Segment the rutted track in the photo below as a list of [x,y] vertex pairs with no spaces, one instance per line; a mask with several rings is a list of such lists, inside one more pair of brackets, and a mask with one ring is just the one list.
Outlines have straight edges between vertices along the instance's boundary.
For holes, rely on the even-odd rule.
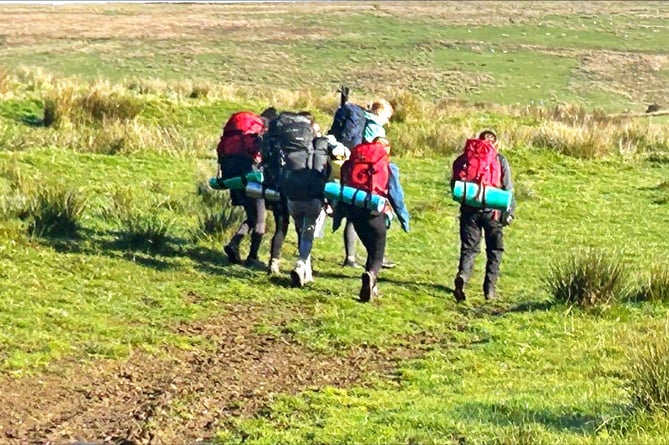
[[189,443],[210,437],[231,418],[255,414],[277,394],[295,393],[305,389],[327,385],[342,387],[365,384],[370,373],[393,373],[397,360],[416,356],[424,351],[419,347],[381,351],[376,348],[357,347],[337,356],[319,355],[298,344],[288,336],[274,337],[257,334],[254,329],[262,309],[251,305],[229,306],[226,314],[217,319],[177,328],[182,334],[208,337],[216,347],[186,351],[175,349],[156,357],[143,352],[133,353],[125,363],[107,360],[83,364],[69,363],[51,367],[39,376],[18,378],[0,377],[0,442],[21,444],[77,441],[102,443],[150,443],[154,444]]

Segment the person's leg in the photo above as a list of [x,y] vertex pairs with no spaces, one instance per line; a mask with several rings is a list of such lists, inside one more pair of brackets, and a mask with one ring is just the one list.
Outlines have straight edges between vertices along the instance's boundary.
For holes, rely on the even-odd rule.
[[287,233],[290,219],[287,208],[287,204],[283,199],[273,204],[272,212],[273,214],[275,225],[275,230],[271,241],[270,256],[270,261],[269,274],[278,274],[279,272],[280,261],[282,246]]
[[239,251],[240,244],[245,235],[249,232],[255,223],[257,210],[254,202],[250,199],[234,193],[238,190],[233,190],[230,195],[234,197],[233,201],[243,206],[245,214],[245,219],[239,227],[226,246],[224,246],[224,250],[230,262],[234,264],[241,264],[241,257]]
[[315,231],[316,223],[322,205],[320,200],[314,199],[315,200],[293,202],[289,201],[289,209],[297,230],[298,230],[298,241],[299,257],[297,261],[295,269],[291,272],[294,286],[301,286],[308,281],[312,281],[312,272],[310,268],[311,262],[311,253]]
[[355,229],[351,220],[347,217],[346,219],[343,236],[345,251],[345,259],[342,266],[355,267],[359,267],[356,260],[355,250],[357,238]]
[[[304,220],[303,215],[303,201],[295,201],[287,200],[287,207],[290,217],[293,221],[297,235],[298,250],[301,243],[301,235],[303,228],[303,224]],[[292,285],[295,287],[301,287],[304,283],[305,270],[306,266],[298,254],[298,258],[293,269],[292,269],[290,273]]]
[[484,296],[488,300],[495,299],[495,288],[498,277],[499,269],[501,263],[504,250],[503,239],[503,228],[496,212],[491,212],[486,214],[483,221],[483,225],[486,247],[486,269],[483,287]]
[[352,218],[357,233],[367,252],[367,256],[365,270],[361,277],[362,283],[359,296],[361,301],[366,302],[378,294],[377,278],[379,272],[382,267],[385,250],[387,230],[384,217],[383,215],[372,215],[356,212]]
[[316,226],[316,222],[319,216],[322,205],[320,200],[316,199],[302,202],[301,223],[299,249],[299,257],[305,261],[310,257],[313,244]]
[[457,302],[463,301],[467,298],[464,292],[464,287],[471,275],[476,257],[480,251],[481,228],[478,220],[481,212],[461,212],[460,219],[460,257],[457,276],[454,281],[455,288],[454,295]]
[[253,223],[253,231],[251,235],[251,242],[249,254],[246,261],[248,266],[257,267],[264,267],[264,264],[260,263],[258,256],[259,249],[265,232],[265,203],[264,199],[252,199],[252,205],[254,209],[253,214],[254,218]]

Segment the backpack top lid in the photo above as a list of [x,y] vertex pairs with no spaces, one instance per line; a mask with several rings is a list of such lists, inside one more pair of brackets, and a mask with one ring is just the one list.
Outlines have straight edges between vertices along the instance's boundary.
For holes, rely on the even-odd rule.
[[240,111],[242,112],[233,113],[226,122],[223,128],[223,132],[216,150],[220,160],[224,156],[239,156],[248,157],[257,162],[261,161],[260,148],[260,139],[265,130],[265,124],[264,119],[254,113],[247,111]]
[[496,187],[501,187],[501,166],[498,157],[498,153],[493,143],[488,140],[478,139],[469,139],[465,142],[463,163],[456,167],[456,177],[461,180]]
[[223,135],[230,134],[263,134],[265,127],[265,123],[263,118],[250,111],[241,111],[232,114],[224,125],[223,131]]

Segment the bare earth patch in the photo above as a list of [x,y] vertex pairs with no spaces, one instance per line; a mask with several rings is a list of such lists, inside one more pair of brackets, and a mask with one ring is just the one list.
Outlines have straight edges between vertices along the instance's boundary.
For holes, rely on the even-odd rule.
[[106,360],[83,364],[71,363],[54,365],[40,375],[20,378],[0,377],[0,442],[8,444],[85,442],[130,444],[141,443],[159,444],[190,443],[209,438],[231,418],[255,414],[278,394],[292,394],[306,389],[330,385],[341,387],[367,384],[369,374],[384,375],[392,373],[398,361],[419,355],[423,346],[382,351],[376,348],[356,347],[338,356],[319,355],[299,345],[288,336],[275,337],[258,334],[254,329],[263,310],[260,306],[244,305],[231,305],[225,315],[219,318],[177,328],[181,334],[209,338],[214,347],[186,351],[175,348],[158,357],[142,352],[135,352],[124,362]]

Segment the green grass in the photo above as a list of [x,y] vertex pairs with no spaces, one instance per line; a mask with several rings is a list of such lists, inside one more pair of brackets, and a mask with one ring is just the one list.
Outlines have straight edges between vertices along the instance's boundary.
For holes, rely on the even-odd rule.
[[[666,251],[668,153],[648,143],[635,155],[619,156],[614,149],[601,159],[584,160],[510,140],[502,147],[513,168],[519,206],[514,224],[505,230],[505,250],[497,302],[485,303],[482,296],[483,254],[477,261],[466,304],[456,305],[450,291],[458,259],[457,205],[447,194],[447,179],[457,146],[440,146],[439,130],[458,140],[466,127],[538,130],[537,117],[466,107],[434,122],[426,115],[390,124],[388,135],[407,156],[397,157],[412,218],[412,233],[404,234],[395,222],[389,233],[388,255],[399,267],[381,273],[382,300],[365,306],[356,302],[360,272],[340,268],[343,252],[341,230],[316,241],[314,249],[315,285],[302,290],[286,287],[286,281],[224,262],[220,237],[192,236],[200,230],[202,203],[196,186],[216,172],[214,149],[224,119],[238,108],[263,109],[265,98],[245,93],[233,98],[187,99],[168,89],[142,93],[141,113],[131,122],[148,130],[174,132],[162,148],[140,145],[110,154],[87,152],[88,136],[113,133],[108,122],[78,122],[62,129],[36,126],[43,113],[44,87],[26,81],[0,99],[0,210],[8,199],[37,188],[75,190],[86,200],[74,238],[54,238],[30,232],[29,223],[9,211],[0,214],[0,375],[41,374],[47,365],[76,361],[95,366],[99,358],[122,360],[138,349],[159,357],[169,346],[197,351],[211,340],[174,328],[218,316],[225,302],[248,303],[268,308],[254,329],[268,336],[293,339],[308,349],[326,355],[344,355],[352,350],[411,351],[407,357],[398,352],[396,370],[370,372],[350,387],[319,386],[288,394],[273,394],[269,405],[253,416],[232,418],[217,431],[221,443],[499,443],[594,444],[617,443],[665,443],[669,432],[666,416],[635,410],[629,382],[634,375],[628,357],[640,340],[667,329],[666,280],[657,263]],[[203,79],[233,88],[260,84],[332,95],[341,78],[349,79],[359,97],[403,88],[417,95],[412,100],[458,98],[468,103],[553,103],[563,101],[614,110],[644,103],[607,88],[601,78],[585,83],[581,56],[588,51],[620,51],[630,56],[665,55],[664,3],[639,6],[648,16],[638,16],[631,6],[611,6],[612,10],[561,15],[549,6],[541,16],[513,14],[516,5],[490,4],[503,15],[488,26],[461,24],[469,10],[449,16],[423,11],[405,19],[380,2],[360,12],[306,13],[287,6],[272,13],[251,8],[252,25],[267,29],[261,36],[231,25],[231,10],[207,6],[202,10],[220,22],[192,29],[172,41],[164,36],[127,37],[98,35],[55,37],[46,32],[38,42],[11,41],[0,50],[0,65],[30,65],[50,70],[150,89],[149,80]],[[551,266],[589,249],[614,252],[626,268],[630,285],[646,284],[646,298],[617,301],[589,310],[555,302],[546,281]],[[128,5],[96,9],[106,21],[152,14]],[[296,240],[291,227],[283,253],[284,274],[295,260]],[[128,242],[135,236],[148,240],[147,228],[160,238],[160,249]],[[330,120],[322,101],[306,102],[322,123]],[[665,79],[668,71],[662,67],[650,80]],[[268,241],[264,242],[260,258],[268,258]],[[7,24],[0,24],[0,34],[13,32]],[[132,127],[117,127],[121,136]]]
[[[77,24],[82,36],[53,37],[44,30],[32,30],[39,42],[9,44],[0,55],[0,64],[12,69],[20,65],[40,66],[60,75],[76,75],[90,79],[100,76],[113,80],[159,78],[165,80],[204,79],[221,84],[262,85],[294,89],[307,87],[321,91],[332,91],[344,79],[369,93],[382,93],[384,88],[409,88],[428,98],[454,97],[470,101],[483,101],[510,104],[535,102],[556,103],[566,101],[614,110],[639,109],[644,106],[643,85],[627,80],[626,88],[611,87],[606,72],[619,66],[610,64],[588,84],[580,84],[578,68],[589,51],[609,51],[629,57],[643,55],[666,56],[667,39],[662,23],[667,14],[666,5],[648,3],[635,12],[628,6],[615,4],[592,13],[560,14],[553,8],[544,15],[524,16],[521,4],[456,7],[455,2],[431,6],[417,5],[409,16],[400,14],[395,6],[381,5],[350,10],[344,4],[333,13],[305,12],[290,6],[275,7],[272,15],[257,9],[236,15],[230,6],[200,6],[193,13],[214,22],[209,26],[187,29],[183,33],[134,36],[114,36],[105,31],[108,21],[99,25],[102,30],[93,33],[84,23]],[[135,21],[150,20],[152,7],[129,8],[116,19]],[[227,30],[226,22],[247,18],[257,31],[252,39],[234,24]],[[75,8],[65,14],[63,20],[79,17],[92,23],[90,16]],[[661,82],[664,70],[648,72],[653,81]],[[492,14],[492,20],[476,19],[479,8],[482,14]],[[171,19],[177,10],[167,8],[161,13]],[[26,17],[17,10],[12,17],[19,22]],[[316,3],[314,11],[327,5]],[[643,68],[647,62],[637,62]]]

